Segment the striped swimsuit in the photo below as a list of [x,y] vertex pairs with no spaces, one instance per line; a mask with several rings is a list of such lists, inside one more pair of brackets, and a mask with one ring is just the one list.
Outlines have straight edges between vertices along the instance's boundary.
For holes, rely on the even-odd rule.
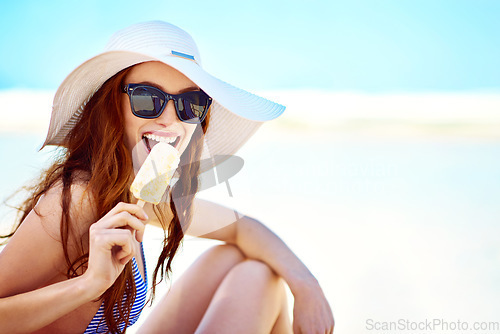
[[[147,282],[147,276],[143,246],[141,242],[141,253],[144,265],[145,281],[143,279],[137,264],[135,258],[132,258],[133,271],[133,275],[136,287],[136,297],[130,314],[130,318],[129,326],[133,325],[137,321],[146,302]],[[108,331],[104,316],[104,303],[102,303],[98,311],[89,324],[84,334],[105,333]],[[120,331],[123,331],[125,325],[123,322],[119,324]],[[118,310],[115,305],[114,314],[118,315]]]

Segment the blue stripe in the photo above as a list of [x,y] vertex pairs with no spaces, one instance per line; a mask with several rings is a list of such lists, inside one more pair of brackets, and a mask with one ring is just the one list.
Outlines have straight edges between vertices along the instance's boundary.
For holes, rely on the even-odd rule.
[[[135,258],[132,259],[133,269],[133,275],[136,287],[136,297],[131,310],[130,315],[129,326],[133,325],[138,319],[146,303],[147,291],[147,273],[143,247],[141,242],[141,253],[144,265],[145,279],[143,280]],[[105,320],[103,316],[104,312],[104,303],[102,303],[98,311],[89,324],[84,334],[102,333],[106,333],[108,330]],[[114,316],[118,316],[119,312],[116,304],[113,311]],[[124,330],[125,323],[121,322],[118,327],[122,331]]]
[[194,56],[180,52],[172,50],[171,49],[171,53],[172,55],[184,58],[195,61],[195,60]]

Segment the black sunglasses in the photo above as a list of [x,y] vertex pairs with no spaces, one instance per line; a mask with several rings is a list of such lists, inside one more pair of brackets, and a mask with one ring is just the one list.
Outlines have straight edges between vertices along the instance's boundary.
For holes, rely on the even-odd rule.
[[151,119],[159,117],[162,113],[169,100],[173,100],[177,115],[180,120],[187,123],[201,123],[205,118],[213,99],[209,97],[203,90],[186,92],[178,95],[169,94],[155,87],[143,84],[128,84],[123,87],[124,92],[129,95],[131,108],[134,115],[141,118]]

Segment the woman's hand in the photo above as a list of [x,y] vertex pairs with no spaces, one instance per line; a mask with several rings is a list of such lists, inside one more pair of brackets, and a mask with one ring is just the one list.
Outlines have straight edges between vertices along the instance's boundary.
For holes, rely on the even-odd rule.
[[139,243],[143,239],[145,224],[148,218],[146,214],[142,208],[135,204],[123,203],[119,203],[97,222],[91,225],[89,233],[89,257],[88,268],[84,275],[88,278],[91,285],[100,291],[99,295],[101,294],[113,284],[124,268],[134,255],[134,237]]
[[295,334],[310,334],[315,333],[328,334],[333,333],[334,325],[334,318],[330,307],[319,284],[315,283],[316,284],[308,284],[298,292],[294,294],[293,325],[293,330]]

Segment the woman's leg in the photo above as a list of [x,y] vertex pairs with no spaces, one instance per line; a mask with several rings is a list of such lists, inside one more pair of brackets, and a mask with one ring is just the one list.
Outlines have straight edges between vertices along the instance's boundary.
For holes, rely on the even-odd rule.
[[216,290],[228,272],[236,265],[245,260],[244,255],[240,252],[238,248],[230,245],[220,245],[212,248],[203,253],[178,279],[172,286],[165,296],[157,303],[146,320],[136,333],[193,333],[201,320]]
[[284,283],[266,264],[253,260],[246,260],[236,265],[226,276],[217,290],[196,332],[197,333],[237,333],[241,334],[248,333],[254,334],[259,333],[265,334],[274,333],[291,333],[292,330],[288,313]]
[[287,298],[287,293],[285,288],[285,284],[284,280],[280,279],[281,308],[277,319],[271,332],[271,334],[292,334],[293,332],[292,324],[289,313],[289,308]]
[[[231,292],[229,286],[221,283],[226,281],[235,287],[242,284],[235,284],[241,274],[245,274],[245,270],[239,270],[234,274],[228,275],[241,264],[254,261],[244,261],[245,258],[238,248],[228,245],[221,245],[213,248],[202,254],[184,274],[179,278],[166,295],[156,306],[137,333],[193,333],[204,316],[215,294],[218,289],[237,296],[237,291]],[[290,329],[284,332],[291,332],[285,297],[281,299],[284,306],[272,333],[283,333],[282,328],[288,326]],[[205,323],[210,324],[209,317],[205,316]],[[214,306],[213,316],[217,317],[216,307]],[[251,297],[249,303],[255,303]],[[281,297],[285,294],[281,286],[282,293]],[[226,280],[226,276],[234,278]],[[274,285],[272,278],[270,285]],[[242,304],[248,300],[241,300]],[[259,270],[263,273],[267,270]],[[232,311],[229,317],[233,316]],[[242,269],[249,266],[245,265]]]

